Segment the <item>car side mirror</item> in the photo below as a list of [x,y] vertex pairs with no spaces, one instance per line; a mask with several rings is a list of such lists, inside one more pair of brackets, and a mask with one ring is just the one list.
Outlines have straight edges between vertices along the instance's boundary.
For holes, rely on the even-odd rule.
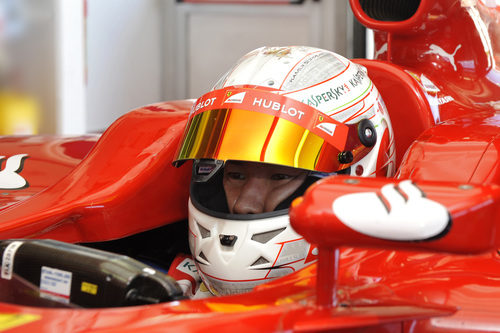
[[319,303],[328,306],[335,303],[334,297],[336,266],[338,259],[338,248],[342,246],[367,247],[390,249],[412,249],[467,254],[484,252],[498,247],[500,240],[498,224],[500,209],[500,187],[493,184],[486,185],[464,184],[402,180],[383,178],[361,178],[345,176],[333,176],[317,183],[307,190],[304,196],[295,199],[290,210],[290,220],[293,228],[309,242],[319,247],[318,288],[327,288],[318,293]]

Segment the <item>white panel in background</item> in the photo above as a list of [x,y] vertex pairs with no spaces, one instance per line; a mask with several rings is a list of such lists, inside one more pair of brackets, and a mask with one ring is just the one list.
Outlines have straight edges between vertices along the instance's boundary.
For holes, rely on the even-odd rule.
[[[196,98],[210,89],[212,85],[246,53],[258,47],[266,46],[306,45],[331,49],[341,54],[346,54],[346,1],[331,1],[317,2],[307,1],[300,5],[246,5],[196,4],[178,3],[174,6],[167,6],[166,47],[166,73],[173,74],[175,85],[164,84],[165,98]],[[173,27],[176,35],[169,34]],[[175,38],[174,43],[168,38]]]
[[56,25],[55,44],[56,45],[55,56],[56,71],[55,75],[56,87],[56,133],[61,134],[78,134],[85,133],[86,128],[85,123],[85,91],[84,24],[84,1],[55,0]]
[[103,131],[115,120],[125,113],[137,107],[156,102],[161,101],[162,67],[162,25],[161,21],[162,9],[161,0],[88,0],[87,35],[87,61],[88,67],[87,104],[87,132]]
[[375,50],[374,49],[374,31],[370,29],[366,29],[366,58],[369,59],[374,59]]
[[251,15],[243,13],[236,15],[226,15],[218,13],[197,13],[189,16],[189,23],[188,48],[189,52],[188,59],[188,96],[197,97],[208,91],[215,82],[228,70],[233,66],[240,57],[253,49],[263,46],[309,45],[308,32],[308,19],[307,15],[292,17],[266,15],[262,13]]

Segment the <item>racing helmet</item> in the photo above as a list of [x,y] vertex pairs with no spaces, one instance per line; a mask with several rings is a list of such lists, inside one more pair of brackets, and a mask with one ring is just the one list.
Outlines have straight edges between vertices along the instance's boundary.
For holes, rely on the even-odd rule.
[[[296,271],[315,261],[318,250],[294,231],[289,223],[288,208],[292,200],[303,193],[314,181],[328,175],[342,173],[360,176],[393,176],[395,159],[392,127],[384,102],[364,68],[333,52],[305,46],[288,47],[262,47],[247,54],[215,84],[212,90],[201,97],[193,104],[174,163],[178,165],[186,160],[194,160],[189,203],[189,245],[199,273],[204,283],[214,295],[226,295],[248,291],[257,285]],[[308,177],[299,188],[272,211],[255,214],[237,214],[229,212],[222,183],[224,165],[230,161],[263,163],[307,170]]]

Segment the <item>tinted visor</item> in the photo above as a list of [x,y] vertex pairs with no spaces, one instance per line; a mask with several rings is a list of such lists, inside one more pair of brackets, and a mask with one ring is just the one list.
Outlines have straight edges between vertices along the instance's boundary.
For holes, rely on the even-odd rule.
[[371,150],[360,142],[358,135],[358,124],[346,124],[340,123],[310,106],[290,98],[267,91],[230,87],[209,93],[197,100],[191,111],[186,129],[176,156],[175,162],[191,159],[237,160],[277,164],[304,169],[325,172],[333,172],[346,168],[366,155]]

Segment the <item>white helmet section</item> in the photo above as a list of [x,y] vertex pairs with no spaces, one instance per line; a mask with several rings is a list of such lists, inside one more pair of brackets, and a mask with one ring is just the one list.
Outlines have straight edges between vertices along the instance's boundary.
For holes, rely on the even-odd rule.
[[236,65],[224,76],[218,82],[213,89],[219,89],[230,86],[247,85],[252,85],[269,88],[278,94],[287,96],[309,105],[330,116],[337,121],[348,124],[355,123],[366,118],[372,122],[377,132],[377,143],[368,155],[351,167],[351,174],[359,176],[392,176],[395,171],[395,161],[394,136],[389,116],[384,103],[379,93],[367,74],[366,68],[356,64],[341,56],[330,51],[304,46],[294,46],[292,47],[264,47],[255,50],[242,57]]
[[291,273],[304,267],[316,259],[317,252],[313,248],[310,254],[311,246],[290,227],[288,215],[284,215],[249,221],[221,219],[207,215],[195,208],[189,200],[189,245],[200,275],[208,289],[215,295],[227,295],[250,291],[255,286]]
[[[295,46],[291,47],[264,47],[248,53],[214,86],[213,90],[234,86],[260,90],[268,90],[272,93],[283,95],[309,105],[341,123],[356,124],[367,118],[374,125],[366,130],[364,137],[373,137],[372,128],[376,130],[376,142],[370,152],[350,168],[350,173],[359,176],[392,176],[395,168],[393,133],[388,113],[380,95],[366,73],[366,69],[332,52],[310,47]],[[242,218],[236,218],[228,214],[226,218],[217,217],[206,211],[202,212],[189,201],[189,244],[200,275],[211,292],[217,295],[224,295],[245,292],[260,284],[303,268],[316,260],[316,250],[291,228],[286,210],[282,211],[279,216],[258,214]],[[336,128],[321,128],[320,122],[315,126],[332,136]],[[366,127],[359,126],[358,131]],[[337,159],[337,155],[330,158]]]

